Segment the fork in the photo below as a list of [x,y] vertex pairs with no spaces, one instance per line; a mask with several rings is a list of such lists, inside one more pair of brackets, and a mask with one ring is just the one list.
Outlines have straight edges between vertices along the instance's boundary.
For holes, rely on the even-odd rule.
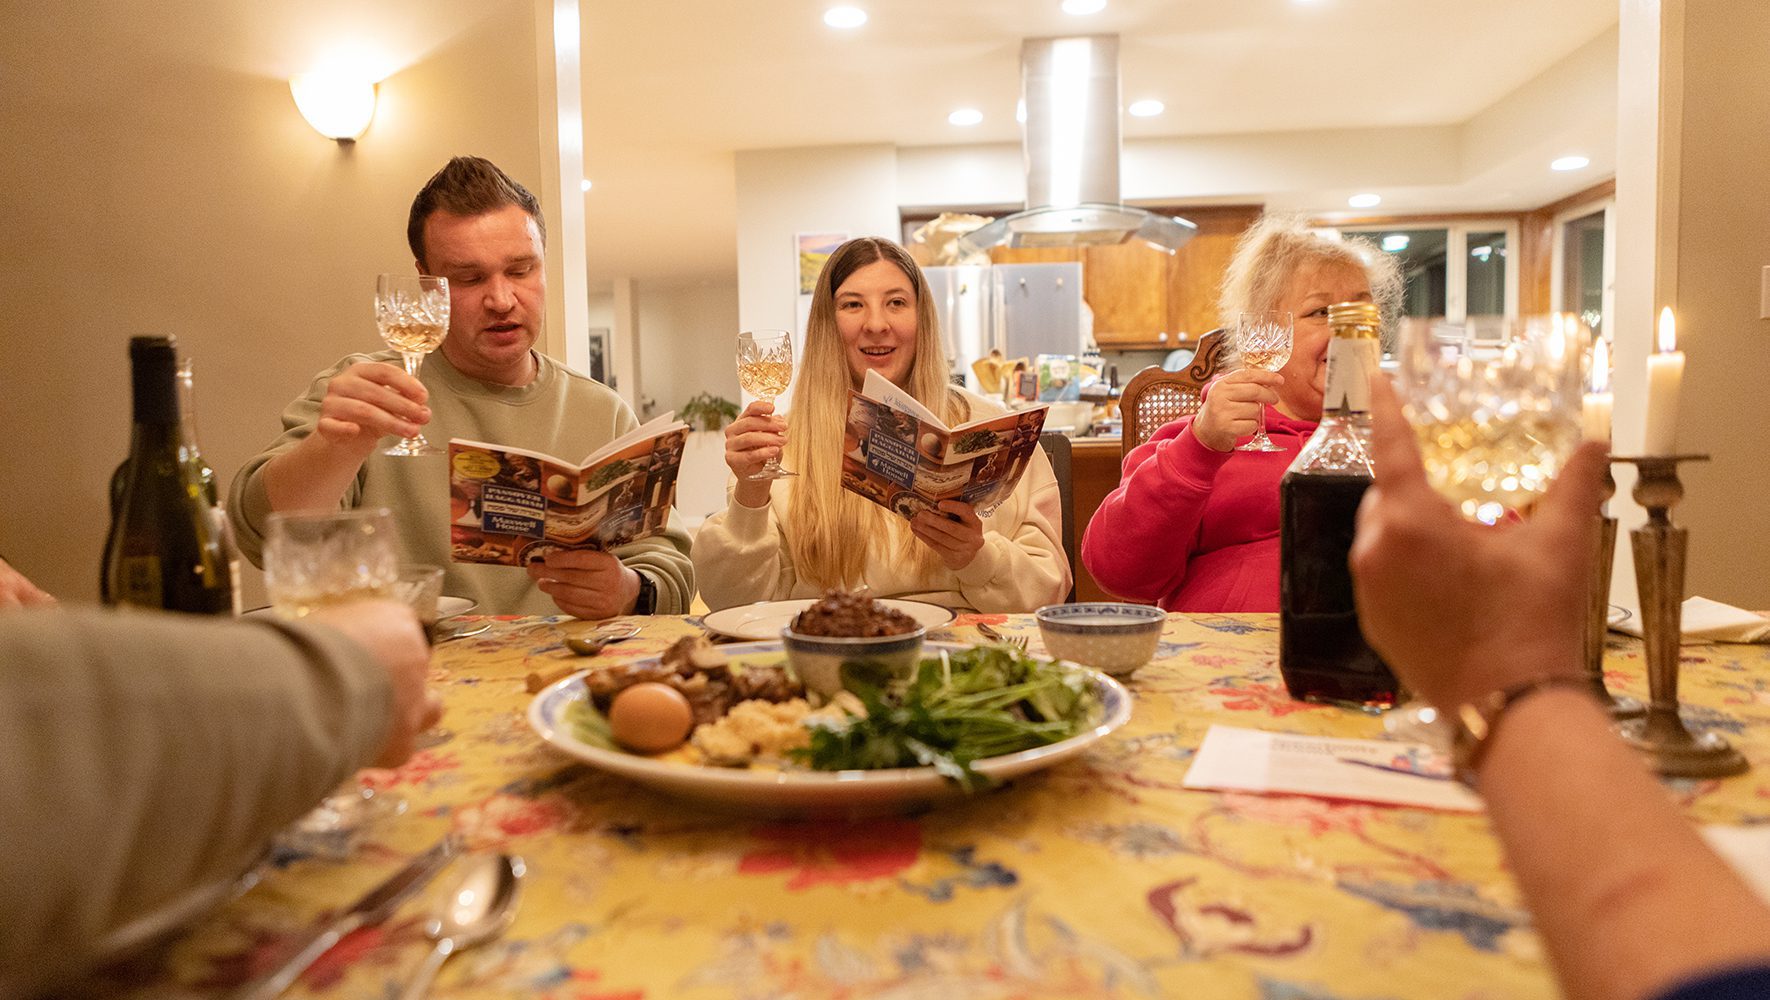
[[1005,636],[986,623],[978,622],[974,625],[984,637],[996,643],[1008,645],[1024,651],[1027,647],[1027,639],[1023,636],[1017,636],[1011,637]]

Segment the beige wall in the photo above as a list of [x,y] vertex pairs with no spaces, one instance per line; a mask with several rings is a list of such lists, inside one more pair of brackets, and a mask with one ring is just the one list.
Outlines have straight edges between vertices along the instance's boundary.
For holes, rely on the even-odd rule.
[[0,235],[0,333],[8,363],[1,381],[0,551],[64,600],[95,600],[99,552],[108,521],[105,481],[126,450],[128,433],[127,337],[138,332],[174,333],[195,362],[203,445],[223,480],[278,432],[277,413],[319,370],[347,352],[378,347],[370,311],[374,274],[412,267],[403,237],[406,211],[417,187],[453,153],[485,154],[540,191],[537,29],[530,0],[486,2],[479,22],[383,82],[377,121],[352,149],[321,139],[296,113],[285,81],[223,69],[151,41],[147,25],[61,29],[43,18],[0,43]]
[[1770,264],[1770,135],[1770,60],[1766,60],[1765,40],[1770,37],[1770,4],[1691,2],[1683,5],[1681,150],[1678,177],[1678,220],[1672,305],[1677,313],[1680,348],[1688,355],[1678,431],[1681,450],[1712,454],[1712,462],[1685,467],[1686,501],[1674,512],[1691,532],[1687,591],[1753,609],[1770,609],[1770,415],[1765,415],[1766,380],[1770,375],[1770,320],[1759,319],[1760,268]]

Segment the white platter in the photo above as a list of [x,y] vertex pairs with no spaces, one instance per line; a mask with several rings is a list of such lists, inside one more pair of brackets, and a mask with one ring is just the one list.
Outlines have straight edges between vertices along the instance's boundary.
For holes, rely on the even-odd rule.
[[[657,791],[724,811],[756,815],[860,815],[899,812],[966,796],[964,790],[929,767],[825,772],[794,770],[724,768],[657,759],[594,746],[577,739],[565,714],[568,707],[589,697],[582,679],[586,670],[557,682],[537,693],[527,713],[531,727],[551,746],[600,770],[620,776]],[[1125,724],[1131,716],[1132,697],[1118,681],[1096,671],[1076,667],[1088,675],[1101,699],[1101,717],[1093,727],[1059,743],[973,762],[975,771],[1002,782],[1067,761]],[[719,647],[734,660],[778,661],[782,649],[778,640]],[[929,642],[925,647],[930,653],[943,649],[958,651],[969,646]]]
[[[702,623],[708,630],[728,638],[757,641],[778,639],[782,630],[803,610],[816,602],[813,598],[762,602],[723,609],[703,616]],[[893,599],[879,599],[877,603],[909,615],[929,631],[952,622],[957,615],[952,609],[922,602]]]

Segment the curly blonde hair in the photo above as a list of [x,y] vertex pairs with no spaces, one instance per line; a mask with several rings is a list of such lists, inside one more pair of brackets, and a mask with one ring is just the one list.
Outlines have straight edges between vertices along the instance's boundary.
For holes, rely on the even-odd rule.
[[1340,266],[1363,272],[1383,318],[1382,338],[1385,349],[1392,349],[1404,288],[1403,277],[1394,258],[1363,239],[1336,239],[1311,229],[1304,215],[1264,215],[1240,237],[1222,283],[1219,300],[1219,317],[1229,333],[1233,353],[1233,324],[1236,314],[1273,309],[1297,273],[1307,267]]

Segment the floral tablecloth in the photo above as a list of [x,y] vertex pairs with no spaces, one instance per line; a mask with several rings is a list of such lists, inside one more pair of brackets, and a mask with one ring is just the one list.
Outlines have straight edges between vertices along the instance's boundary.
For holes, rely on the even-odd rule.
[[[739,820],[683,805],[573,762],[542,744],[526,723],[525,675],[564,663],[560,630],[588,629],[582,622],[500,618],[486,634],[438,647],[431,675],[447,698],[446,739],[374,781],[409,801],[405,815],[381,823],[349,863],[285,854],[257,887],[207,919],[173,947],[155,990],[219,995],[271,965],[330,910],[343,906],[451,828],[476,848],[520,852],[529,869],[516,922],[503,938],[457,956],[437,980],[437,996],[595,1000],[658,998],[1258,998],[1262,1000],[1525,998],[1557,995],[1544,955],[1483,817],[1288,797],[1186,791],[1180,786],[1194,751],[1211,723],[1362,738],[1380,734],[1379,718],[1289,700],[1277,675],[1275,616],[1170,616],[1157,658],[1128,684],[1137,699],[1132,722],[1077,760],[976,799],[914,815],[842,823]],[[1745,777],[1671,784],[1692,819],[1770,823],[1770,647],[1684,646],[1683,696],[1690,721],[1728,734],[1755,765]],[[382,926],[354,933],[307,972],[291,996],[394,997],[426,951],[421,900]],[[694,618],[657,618],[606,658],[646,658],[699,626]],[[1614,636],[1609,662],[1613,690],[1646,697],[1638,642]],[[930,638],[973,640],[978,619],[1042,646],[1030,616],[964,616]]]

